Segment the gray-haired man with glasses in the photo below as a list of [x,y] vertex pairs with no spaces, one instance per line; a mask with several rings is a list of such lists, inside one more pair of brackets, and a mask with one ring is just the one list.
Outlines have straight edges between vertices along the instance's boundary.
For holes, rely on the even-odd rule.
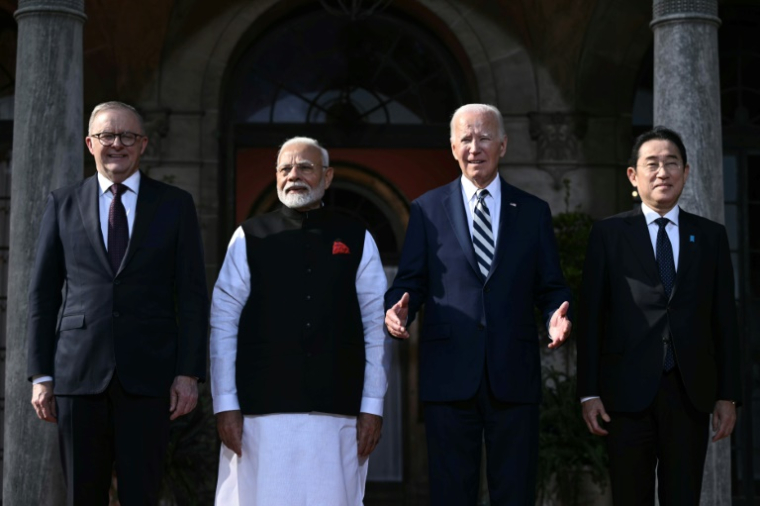
[[228,506],[316,505],[351,506],[362,504],[369,455],[379,442],[389,357],[385,352],[382,298],[387,283],[374,240],[364,225],[322,204],[322,197],[334,178],[327,152],[313,139],[296,137],[282,145],[276,167],[276,186],[282,208],[247,220],[234,233],[213,293],[211,316],[211,372],[214,409],[222,442],[216,504]]
[[30,287],[28,375],[34,381],[32,403],[39,419],[57,423],[69,506],[108,505],[114,462],[121,505],[158,505],[164,455],[168,441],[169,421],[193,410],[197,400],[197,381],[205,376],[208,301],[201,241],[195,206],[189,192],[152,180],[139,171],[140,158],[149,143],[141,117],[135,109],[118,101],[99,104],[92,112],[86,144],[96,163],[97,175],[50,193],[42,220],[35,266]]

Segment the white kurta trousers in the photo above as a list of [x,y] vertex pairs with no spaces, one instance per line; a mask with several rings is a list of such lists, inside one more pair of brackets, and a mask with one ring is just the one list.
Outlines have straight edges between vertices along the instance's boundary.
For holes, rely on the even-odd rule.
[[318,413],[244,416],[241,458],[222,444],[216,498],[216,506],[362,506],[369,458],[358,458],[356,435],[356,417]]

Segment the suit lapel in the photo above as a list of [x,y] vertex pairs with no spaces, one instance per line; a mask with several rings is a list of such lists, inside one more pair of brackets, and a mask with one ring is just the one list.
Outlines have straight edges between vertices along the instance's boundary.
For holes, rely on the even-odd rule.
[[482,279],[483,277],[478,267],[467,221],[467,216],[465,211],[460,180],[458,178],[449,185],[449,190],[448,194],[443,200],[442,204],[451,226],[456,237],[468,262],[475,273]]
[[516,204],[511,185],[508,185],[499,175],[501,182],[501,204],[499,216],[499,227],[495,249],[494,259],[487,280],[491,277],[498,267],[500,262],[504,255],[508,245],[511,241],[507,239],[511,231],[511,226],[517,218],[519,211],[519,206],[510,204]]
[[110,264],[102,235],[99,208],[99,188],[97,176],[92,176],[83,182],[77,192],[77,197],[79,209],[85,232],[90,242],[95,255],[103,265],[108,272],[113,272]]
[[121,272],[133,256],[136,249],[141,243],[152,221],[159,204],[162,191],[143,173],[141,173],[139,193],[138,192],[133,230],[129,242],[126,254],[119,270]]
[[626,236],[632,252],[636,256],[642,267],[652,283],[656,285],[661,285],[661,282],[651,241],[645,218],[639,207],[624,219],[629,226]]
[[683,282],[693,264],[698,251],[697,246],[699,243],[699,230],[692,219],[692,215],[686,212],[682,208],[679,212],[679,224],[678,228],[679,234],[679,255],[676,274],[676,280],[671,295],[671,300],[678,288]]

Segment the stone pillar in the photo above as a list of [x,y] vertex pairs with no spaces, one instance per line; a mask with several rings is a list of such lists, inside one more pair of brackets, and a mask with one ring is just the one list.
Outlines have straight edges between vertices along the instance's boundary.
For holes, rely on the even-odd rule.
[[14,124],[8,294],[5,435],[3,502],[9,505],[64,505],[63,481],[58,457],[56,425],[37,420],[30,403],[31,387],[26,377],[28,288],[44,202],[52,189],[81,180],[83,173],[83,48],[84,0],[19,0],[15,17],[18,23],[18,44]]
[[[672,128],[682,135],[687,151],[690,175],[679,203],[685,210],[724,223],[724,209],[720,91],[718,48],[718,29],[720,24],[717,0],[654,0],[652,28],[654,33],[654,123]],[[731,505],[731,455],[729,438],[717,443],[709,443],[702,492],[702,504],[717,506]]]
[[654,34],[654,124],[672,128],[682,135],[687,151],[690,168],[690,176],[679,202],[684,209],[722,223],[724,219],[720,90],[718,48],[718,0],[654,0],[652,27]]

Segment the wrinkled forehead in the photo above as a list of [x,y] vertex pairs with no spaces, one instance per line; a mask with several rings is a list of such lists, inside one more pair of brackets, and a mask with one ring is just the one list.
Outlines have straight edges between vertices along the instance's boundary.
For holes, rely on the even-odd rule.
[[278,165],[287,163],[291,164],[306,161],[310,162],[316,166],[322,166],[322,155],[320,150],[314,146],[306,144],[295,144],[287,147],[281,152],[277,162]]
[[467,112],[459,115],[454,121],[455,129],[458,134],[467,133],[488,133],[494,135],[498,135],[498,124],[490,114],[484,113],[479,113]]

